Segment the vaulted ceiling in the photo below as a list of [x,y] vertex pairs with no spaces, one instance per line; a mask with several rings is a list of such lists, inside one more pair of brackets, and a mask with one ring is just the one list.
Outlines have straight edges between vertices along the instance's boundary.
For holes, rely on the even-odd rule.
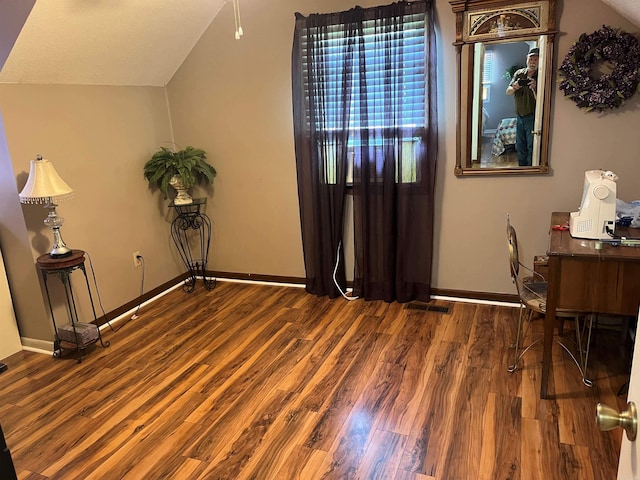
[[604,3],[610,6],[616,10],[637,26],[640,26],[640,2],[637,0],[603,0]]
[[[165,86],[213,20],[228,0],[0,0],[0,67],[6,56],[6,60],[0,72],[0,82],[7,83]],[[13,48],[9,45],[15,40]]]
[[[230,0],[0,0],[0,83],[162,86],[166,85],[217,14],[224,8],[233,8]],[[636,0],[602,0],[635,24],[640,26],[640,2]]]

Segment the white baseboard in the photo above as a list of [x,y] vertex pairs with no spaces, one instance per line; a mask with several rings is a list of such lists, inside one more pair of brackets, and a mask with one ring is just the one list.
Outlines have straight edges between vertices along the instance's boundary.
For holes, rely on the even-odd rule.
[[217,278],[216,276],[216,281],[234,283],[258,284],[262,285],[277,286],[282,286],[298,288],[305,288],[305,284],[290,283],[276,282],[253,280],[239,279],[235,279]]
[[37,339],[30,338],[26,337],[21,337],[22,350],[27,351],[51,355],[53,352],[53,341],[48,341]]
[[[182,287],[183,283],[179,283],[124,313],[106,323],[100,326],[101,331],[125,319],[133,319],[138,318],[138,313],[139,309],[153,302],[159,298],[178,288]],[[53,341],[47,341],[25,337],[21,337],[22,349],[26,351],[51,355],[53,352]],[[504,306],[517,308],[521,306],[517,303],[513,303],[462,298],[436,295],[432,295],[431,299],[457,302],[483,304]],[[234,283],[256,284],[297,288],[305,288],[305,285],[300,284],[238,279],[216,278],[216,281]]]
[[113,319],[103,324],[99,327],[101,331],[112,326],[125,319],[133,319],[138,318],[137,312],[143,307],[153,302],[157,299],[178,288],[182,288],[182,283],[179,283],[164,291],[135,307]]
[[510,307],[517,308],[521,307],[519,303],[509,302],[505,302],[489,300],[473,299],[458,297],[451,297],[436,295],[431,295],[430,299],[440,300],[444,300],[456,302],[467,303],[472,303],[486,305],[493,305]]

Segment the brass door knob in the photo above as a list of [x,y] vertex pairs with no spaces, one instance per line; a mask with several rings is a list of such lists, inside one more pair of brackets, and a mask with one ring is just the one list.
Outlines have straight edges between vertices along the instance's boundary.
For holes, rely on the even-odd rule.
[[608,431],[620,426],[625,430],[627,437],[630,441],[634,441],[636,439],[637,431],[637,410],[634,402],[628,402],[626,411],[619,413],[613,408],[601,403],[597,403],[596,423],[601,431]]

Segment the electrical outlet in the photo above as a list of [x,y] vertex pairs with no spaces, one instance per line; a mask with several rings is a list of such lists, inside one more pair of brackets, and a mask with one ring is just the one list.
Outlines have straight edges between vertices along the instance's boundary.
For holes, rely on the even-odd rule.
[[142,266],[142,254],[138,251],[133,253],[133,261],[134,267],[138,267]]

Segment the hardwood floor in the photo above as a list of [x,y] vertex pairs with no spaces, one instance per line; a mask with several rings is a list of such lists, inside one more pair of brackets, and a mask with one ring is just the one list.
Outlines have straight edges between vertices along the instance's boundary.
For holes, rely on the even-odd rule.
[[482,136],[482,146],[481,161],[473,162],[472,168],[510,168],[519,166],[518,162],[517,153],[515,150],[515,145],[508,145],[506,150],[499,156],[492,155],[491,150],[493,142],[493,137],[486,137]]
[[556,392],[553,400],[538,399],[541,349],[533,348],[524,358],[524,368],[511,374],[505,369],[518,310],[510,307],[436,301],[432,304],[451,308],[449,313],[411,309],[396,303],[332,300],[314,297],[297,288],[219,282],[215,290],[208,292],[199,284],[192,295],[176,289],[140,311],[137,319],[102,332],[111,347],[95,347],[79,365],[73,358],[58,358],[24,351],[6,359],[9,369],[0,376],[0,421],[20,480],[205,479],[309,480],[314,479],[466,480],[471,479],[614,479],[622,431],[600,432],[594,424],[595,404],[600,401],[622,409],[627,399],[615,394],[628,378],[627,354],[616,331],[598,331],[592,352],[593,389],[583,386],[575,366],[559,348],[555,353],[550,392]]

